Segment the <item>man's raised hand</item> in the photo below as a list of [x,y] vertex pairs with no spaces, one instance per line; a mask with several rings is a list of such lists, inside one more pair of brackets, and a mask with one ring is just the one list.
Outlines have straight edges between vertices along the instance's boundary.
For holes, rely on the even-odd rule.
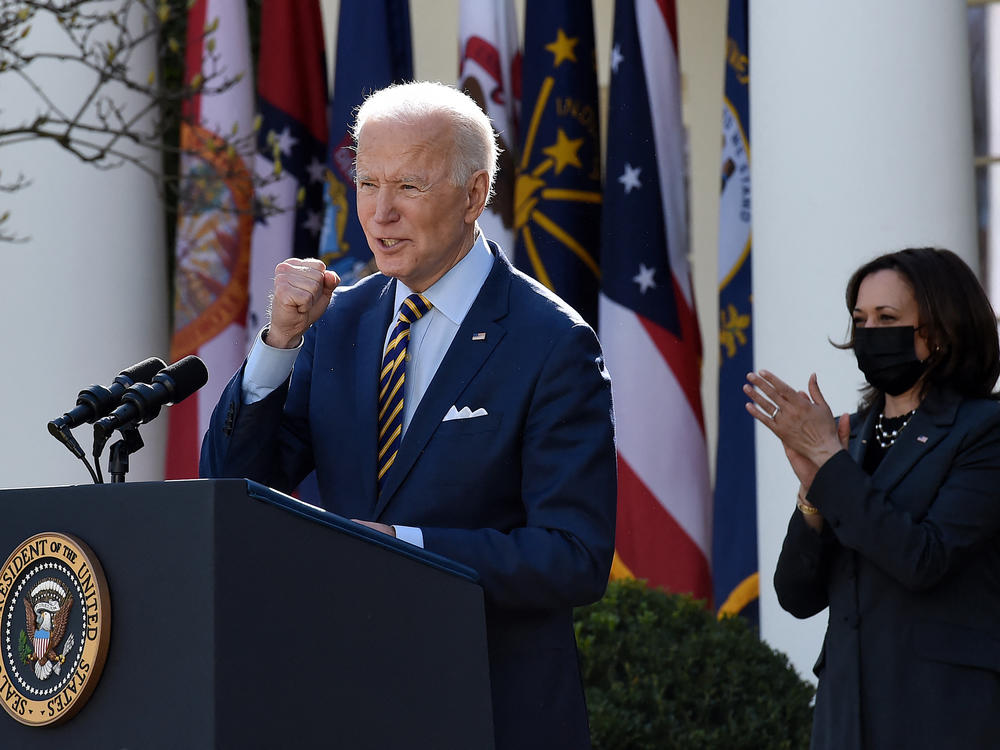
[[333,291],[341,280],[336,273],[328,270],[321,260],[313,258],[305,259],[290,258],[276,265],[269,327],[266,344],[279,348],[291,348],[297,346],[301,335],[327,310]]

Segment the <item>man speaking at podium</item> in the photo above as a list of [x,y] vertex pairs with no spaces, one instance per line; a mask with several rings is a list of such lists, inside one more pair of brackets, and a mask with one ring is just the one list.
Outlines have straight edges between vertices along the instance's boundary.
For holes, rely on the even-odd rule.
[[496,245],[485,240],[476,223],[491,194],[497,159],[496,137],[489,120],[473,100],[449,85],[413,82],[377,91],[362,104],[355,125],[358,215],[380,272],[347,289],[318,259],[290,259],[277,266],[270,322],[217,405],[202,450],[201,473],[213,477],[246,477],[288,492],[315,468],[324,507],[476,569],[484,589],[495,730],[498,748],[588,748],[589,732],[572,625],[572,608],[598,599],[604,593],[613,552],[616,499],[616,461],[610,382],[596,335],[574,310],[514,268]]

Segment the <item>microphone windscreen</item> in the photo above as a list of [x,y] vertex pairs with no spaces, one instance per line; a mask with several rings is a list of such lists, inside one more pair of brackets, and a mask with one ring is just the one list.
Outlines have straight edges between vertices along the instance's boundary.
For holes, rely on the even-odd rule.
[[162,370],[162,374],[167,376],[173,381],[173,392],[171,396],[171,402],[176,404],[191,395],[207,383],[209,375],[207,368],[203,361],[195,355],[188,355],[177,362]]
[[135,383],[144,383],[148,384],[152,382],[155,375],[165,368],[166,364],[159,357],[150,357],[123,370],[119,374],[128,378]]

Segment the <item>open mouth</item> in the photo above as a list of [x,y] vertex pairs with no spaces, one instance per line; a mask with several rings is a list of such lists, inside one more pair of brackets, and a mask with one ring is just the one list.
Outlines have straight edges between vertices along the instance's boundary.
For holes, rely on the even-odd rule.
[[398,244],[402,241],[398,239],[382,238],[381,237],[380,241],[383,246],[387,248],[391,248]]

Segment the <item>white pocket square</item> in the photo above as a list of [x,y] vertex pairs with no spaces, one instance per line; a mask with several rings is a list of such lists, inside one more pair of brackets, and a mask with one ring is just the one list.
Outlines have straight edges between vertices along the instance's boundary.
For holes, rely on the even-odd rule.
[[485,408],[479,408],[474,411],[467,405],[460,410],[456,409],[456,405],[452,405],[442,421],[448,421],[486,416],[489,415]]

